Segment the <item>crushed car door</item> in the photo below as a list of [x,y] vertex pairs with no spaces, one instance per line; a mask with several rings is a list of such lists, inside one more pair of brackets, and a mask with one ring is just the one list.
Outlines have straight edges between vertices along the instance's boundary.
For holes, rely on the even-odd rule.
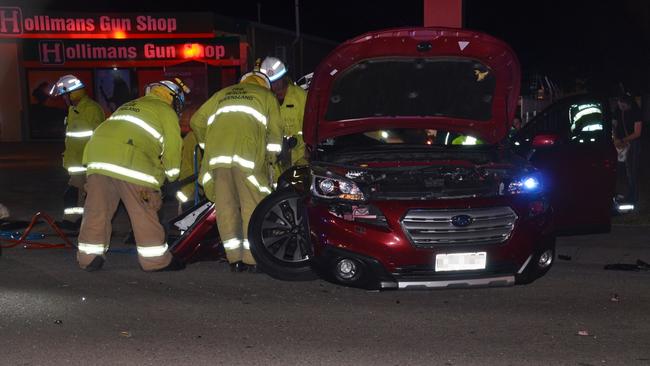
[[580,96],[561,100],[550,106],[523,127],[512,139],[513,147],[542,172],[554,213],[555,227],[559,234],[607,232],[610,228],[613,196],[615,192],[616,166],[616,154],[611,139],[611,122],[608,103],[592,96]]

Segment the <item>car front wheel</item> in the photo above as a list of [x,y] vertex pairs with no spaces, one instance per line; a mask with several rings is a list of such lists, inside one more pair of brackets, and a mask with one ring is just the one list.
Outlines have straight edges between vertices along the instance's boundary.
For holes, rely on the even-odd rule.
[[294,281],[314,280],[316,276],[310,267],[310,259],[312,251],[309,235],[307,214],[300,195],[291,190],[275,191],[262,200],[253,213],[250,222],[248,236],[252,253],[260,269],[272,277],[283,280]]
[[522,273],[516,275],[516,284],[530,284],[547,273],[552,266],[555,260],[555,238],[553,237],[548,245],[536,251],[533,255],[530,262]]

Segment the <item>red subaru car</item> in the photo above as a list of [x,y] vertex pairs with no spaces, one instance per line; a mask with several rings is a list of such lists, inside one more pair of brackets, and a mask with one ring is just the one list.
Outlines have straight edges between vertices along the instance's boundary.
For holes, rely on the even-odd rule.
[[[339,45],[317,68],[310,84],[302,134],[309,150],[309,165],[293,167],[279,178],[277,189],[259,204],[249,224],[249,241],[259,267],[273,277],[286,280],[302,280],[320,277],[343,285],[371,289],[441,288],[479,286],[500,286],[531,282],[548,272],[555,259],[556,216],[561,218],[562,229],[570,229],[573,224],[608,229],[614,178],[612,163],[614,154],[604,113],[589,115],[591,127],[587,127],[588,143],[579,143],[565,128],[550,129],[541,116],[514,140],[508,138],[519,95],[520,69],[516,55],[503,41],[474,31],[437,28],[402,28],[368,33]],[[204,229],[190,227],[185,236],[203,236]],[[596,192],[588,179],[597,179],[602,188]],[[214,213],[201,214],[214,221]],[[581,112],[573,105],[573,117]]]

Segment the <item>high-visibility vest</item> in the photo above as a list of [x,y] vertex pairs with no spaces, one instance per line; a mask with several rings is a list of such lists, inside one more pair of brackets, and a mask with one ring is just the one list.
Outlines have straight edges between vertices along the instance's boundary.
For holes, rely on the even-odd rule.
[[173,181],[178,178],[180,171],[181,150],[182,142],[177,114],[169,104],[153,94],[149,94],[121,106],[103,123],[96,129],[85,149],[83,162],[87,168],[87,174],[101,174],[143,186],[159,189],[166,179]]
[[307,163],[304,157],[305,153],[305,146],[302,134],[303,120],[307,94],[305,90],[294,84],[289,84],[287,92],[282,105],[280,107],[280,114],[282,122],[282,130],[283,136],[287,137],[296,136],[297,143],[291,152],[291,165]]
[[205,125],[205,150],[201,170],[200,181],[203,185],[206,197],[214,202],[214,192],[210,173],[214,168],[236,166],[244,171],[251,172],[249,176],[252,184],[256,186],[264,193],[270,193],[268,178],[267,156],[278,154],[281,147],[282,137],[280,123],[279,106],[277,100],[271,91],[255,84],[245,83],[241,83],[225,88],[213,95],[200,110],[205,122],[193,118],[195,125]]
[[[194,154],[197,143],[198,144],[195,132],[191,131],[183,138],[182,153],[179,180],[184,180],[195,173],[194,162]],[[182,203],[194,200],[195,190],[195,182],[194,180],[182,186],[176,193],[176,199]],[[197,157],[199,168],[200,166],[202,157],[202,153],[200,150]]]
[[86,170],[82,163],[84,149],[94,132],[94,131],[105,118],[104,112],[99,104],[86,95],[83,95],[76,106],[70,106],[68,110],[68,114],[66,118],[66,126],[65,149],[63,155],[63,166],[71,175],[84,174]]

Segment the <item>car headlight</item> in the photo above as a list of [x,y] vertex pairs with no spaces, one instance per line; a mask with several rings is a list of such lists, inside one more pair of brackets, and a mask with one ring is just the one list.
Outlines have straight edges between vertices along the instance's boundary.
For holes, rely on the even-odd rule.
[[355,182],[343,179],[313,175],[311,187],[312,194],[319,198],[328,199],[339,199],[353,201],[362,201],[366,198],[363,193],[356,184]]
[[542,192],[542,183],[540,177],[537,175],[527,175],[516,179],[509,183],[507,191],[510,194],[537,193]]

